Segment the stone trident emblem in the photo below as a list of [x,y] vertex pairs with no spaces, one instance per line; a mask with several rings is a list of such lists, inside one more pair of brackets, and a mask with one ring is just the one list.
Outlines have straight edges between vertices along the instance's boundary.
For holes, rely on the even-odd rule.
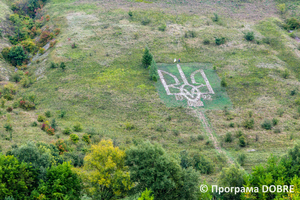
[[[177,67],[181,77],[183,84],[180,83],[177,77],[170,73],[165,71],[159,70],[158,71],[159,76],[167,94],[168,95],[175,95],[176,100],[180,100],[187,99],[189,107],[190,106],[197,107],[204,106],[203,101],[202,103],[201,98],[204,100],[212,100],[210,94],[214,94],[214,92],[203,70],[197,70],[193,72],[190,76],[192,84],[189,84],[179,64],[177,64]],[[197,83],[195,79],[195,74],[200,73],[206,84]],[[168,75],[174,79],[175,83],[169,84],[167,84],[166,79],[165,81],[164,75]],[[178,91],[179,89],[179,92],[175,93],[170,93],[170,88],[174,88]],[[207,88],[207,92],[201,92],[200,89],[201,87],[205,87]]]

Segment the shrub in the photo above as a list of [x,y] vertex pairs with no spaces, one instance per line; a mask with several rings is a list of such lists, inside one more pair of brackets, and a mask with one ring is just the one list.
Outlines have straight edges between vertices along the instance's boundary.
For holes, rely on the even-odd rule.
[[58,64],[57,64],[53,62],[51,62],[50,68],[55,69],[53,68],[58,68]]
[[66,66],[64,62],[63,61],[60,65],[60,68],[64,71],[66,67]]
[[225,44],[226,40],[224,37],[220,37],[222,38],[215,38],[215,41],[216,45],[220,45]]
[[91,142],[90,139],[90,135],[86,133],[82,136],[82,140],[88,144],[92,143]]
[[288,25],[289,29],[294,30],[294,29],[298,29],[300,26],[300,22],[295,18],[291,18],[286,20],[286,24]]
[[162,24],[162,25],[158,27],[158,30],[161,31],[165,31],[166,29],[166,24]]
[[224,77],[222,77],[221,82],[221,86],[223,87],[227,87],[227,85],[226,78]]
[[21,100],[20,100],[19,104],[20,108],[24,109],[25,110],[31,110],[35,109],[35,104],[31,102],[27,101],[23,99]]
[[244,38],[248,41],[253,41],[255,37],[254,36],[254,32],[248,32],[244,34]]
[[42,115],[38,115],[37,121],[40,122],[44,122],[46,118],[46,117]]
[[284,3],[280,4],[278,4],[277,7],[278,11],[282,14],[284,14],[286,10],[286,4]]
[[199,140],[204,140],[204,136],[202,135],[198,135],[197,138]]
[[54,29],[54,33],[56,36],[60,33],[60,29],[59,28],[55,28],[57,29]]
[[46,131],[47,131],[50,126],[49,127],[49,122],[48,121],[44,121],[41,127],[41,130]]
[[245,138],[246,137],[243,136],[239,137],[239,146],[241,147],[245,147],[246,145]]
[[278,108],[277,111],[277,115],[278,113],[279,117],[282,117],[284,113],[284,110],[282,108]]
[[67,145],[66,143],[65,143],[63,139],[60,139],[56,141],[55,144],[55,145],[59,151],[60,156],[61,155],[65,152],[67,152],[67,148],[68,150]]
[[82,124],[78,122],[74,124],[76,125],[73,126],[73,130],[76,132],[81,132],[83,129]]
[[271,130],[272,128],[272,122],[270,120],[266,119],[265,119],[261,125],[261,127],[267,130]]
[[77,134],[72,134],[70,135],[70,139],[75,145],[79,140],[79,138]]
[[46,111],[45,114],[46,117],[49,118],[51,117],[51,112],[50,111]]
[[272,121],[273,126],[276,126],[278,124],[279,120],[275,118],[273,118]]
[[66,135],[70,135],[72,130],[68,127],[64,129],[62,133]]
[[247,119],[242,123],[243,127],[249,129],[253,129],[254,125],[254,120],[252,117],[251,119]]
[[274,133],[281,133],[281,130],[279,128],[275,128],[277,129],[274,129]]
[[173,131],[172,129],[173,134],[176,136],[177,136],[181,133],[179,131],[174,129]]
[[55,46],[53,45],[55,45],[57,41],[55,40],[50,42],[50,46],[51,48]]
[[4,126],[5,130],[8,131],[12,131],[13,129],[12,125],[10,123],[6,123]]
[[212,21],[217,22],[219,21],[219,17],[218,14],[214,13],[214,18],[213,16]]
[[244,163],[246,159],[246,155],[243,153],[239,153],[241,154],[238,154],[237,162],[242,166],[244,166]]
[[133,15],[132,11],[129,11],[128,13],[129,17],[132,17]]
[[59,117],[62,118],[64,118],[66,114],[66,111],[65,110],[61,110]]
[[71,49],[77,48],[77,46],[75,42],[74,42],[71,47],[73,48]]
[[44,48],[40,48],[39,51],[39,52],[41,55],[44,54],[45,50]]
[[229,125],[229,127],[235,128],[234,127],[235,125],[232,121]]
[[56,134],[53,132],[55,132],[54,128],[50,127],[46,130],[47,134],[52,135]]
[[300,98],[298,98],[295,100],[295,104],[300,105]]
[[22,80],[23,72],[21,71],[16,71],[18,72],[14,72],[14,74],[12,76],[12,80],[17,83],[20,82],[21,78]]
[[188,30],[185,34],[185,38],[195,38],[196,36],[196,35],[195,31],[191,30]]
[[286,68],[282,73],[282,77],[285,79],[287,79],[288,78],[290,73],[289,72]]
[[37,127],[37,125],[38,125],[36,121],[35,121],[30,125],[33,127]]
[[0,102],[1,100],[1,107],[4,108],[5,107],[5,103],[8,101],[4,98],[2,96]]
[[51,123],[51,127],[56,131],[57,130],[57,126],[58,126],[55,119],[52,119]]
[[227,134],[226,132],[225,138],[225,142],[230,143],[233,141],[232,136],[232,135],[229,131]]
[[11,107],[9,107],[5,110],[8,112],[12,112],[13,110],[13,108]]
[[151,21],[149,18],[145,17],[144,17],[141,22],[142,25],[148,25]]
[[235,137],[238,138],[242,136],[243,136],[243,132],[240,130],[236,132]]
[[210,40],[208,39],[204,39],[203,42],[204,45],[209,45],[210,44]]
[[194,168],[198,171],[203,174],[210,174],[212,173],[214,169],[214,165],[213,165],[212,161],[211,161],[206,157],[202,155],[196,154],[193,157],[193,162]]

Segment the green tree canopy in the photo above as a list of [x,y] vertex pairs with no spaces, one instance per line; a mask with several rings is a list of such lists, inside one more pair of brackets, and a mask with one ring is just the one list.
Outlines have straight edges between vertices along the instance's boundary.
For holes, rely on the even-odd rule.
[[148,68],[151,64],[153,57],[148,48],[147,46],[144,52],[144,54],[142,60],[142,65],[146,68]]

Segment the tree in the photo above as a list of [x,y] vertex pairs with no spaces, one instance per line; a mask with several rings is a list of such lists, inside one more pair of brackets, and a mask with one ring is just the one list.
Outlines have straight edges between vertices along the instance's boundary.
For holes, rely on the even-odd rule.
[[69,199],[78,200],[80,199],[81,189],[82,191],[81,181],[79,177],[76,173],[71,170],[71,166],[70,162],[65,162],[62,164],[57,165],[59,166],[53,166],[49,169],[47,171],[46,178],[47,182],[41,181],[37,191],[32,195],[36,198],[40,197],[41,196],[45,196],[47,200],[48,199]]
[[146,47],[142,60],[142,65],[146,68],[147,68],[151,65],[153,57],[148,48],[149,47]]
[[14,46],[10,49],[9,56],[8,54],[9,58],[9,59],[13,66],[21,66],[24,60],[25,61],[26,59],[26,55],[24,50],[22,46]]
[[64,62],[63,61],[60,65],[60,68],[64,71],[66,67],[66,66]]
[[78,170],[79,173],[88,184],[87,192],[96,199],[107,200],[119,197],[125,196],[130,189],[132,188],[133,184],[130,179],[129,172],[127,172],[127,168],[125,165],[125,152],[116,147],[113,146],[113,142],[110,140],[103,140],[97,145],[91,145],[91,152],[84,157],[85,164],[82,170]]
[[142,193],[140,198],[137,199],[140,200],[154,200],[154,196],[150,194],[152,193],[151,188],[149,191],[146,187],[146,190]]
[[6,156],[0,154],[0,199],[4,199],[6,197],[11,196],[17,199],[22,199],[26,200],[29,199],[30,194],[37,186],[37,174],[35,170],[31,166],[24,162],[19,162],[15,157],[10,155]]
[[156,63],[154,59],[153,58],[150,66],[150,79],[156,82],[158,80],[158,76],[157,67]]
[[[228,168],[224,168],[220,173],[218,182],[219,186],[226,187],[243,187],[244,182],[243,175],[244,177],[244,172],[235,165],[232,165]],[[234,193],[223,193],[222,195],[224,200],[240,200],[240,196],[239,194],[235,195]]]
[[132,147],[126,151],[126,163],[129,167],[131,179],[135,183],[135,187],[133,189],[134,192],[139,192],[144,191],[147,187],[153,191],[155,199],[165,200],[174,199],[185,199],[194,200],[196,194],[198,190],[198,180],[199,176],[195,171],[190,168],[186,169],[182,169],[178,161],[174,158],[168,155],[165,151],[160,145],[156,144],[152,144],[148,141]]

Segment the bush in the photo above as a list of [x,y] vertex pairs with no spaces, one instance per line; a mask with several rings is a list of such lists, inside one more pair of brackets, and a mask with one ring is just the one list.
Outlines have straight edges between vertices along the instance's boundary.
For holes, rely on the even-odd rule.
[[274,131],[274,133],[281,133],[281,130],[279,128],[275,128]]
[[70,139],[75,145],[79,140],[79,138],[77,134],[72,134],[70,135]]
[[64,129],[62,133],[66,135],[70,135],[72,131],[69,127],[68,127]]
[[65,110],[61,110],[60,113],[59,117],[62,118],[64,118],[66,114],[66,111]]
[[57,29],[54,29],[54,33],[56,36],[60,33],[60,29],[59,28],[55,28]]
[[223,87],[227,87],[227,82],[225,77],[222,77],[221,82],[221,86]]
[[58,68],[58,64],[57,64],[53,62],[51,62],[50,68],[55,69],[53,68]]
[[12,131],[13,129],[12,125],[10,123],[6,123],[4,126],[5,130],[8,131]]
[[282,77],[285,79],[287,79],[288,78],[290,73],[289,72],[286,68],[282,73]]
[[150,74],[150,79],[156,82],[158,80],[158,76],[157,67],[156,63],[154,59],[152,59],[152,63],[151,63],[149,72]]
[[294,30],[294,29],[298,29],[300,26],[300,22],[295,18],[291,18],[286,20],[286,24],[288,25],[289,29]]
[[30,125],[33,127],[37,127],[37,125],[38,125],[36,121],[35,121]]
[[142,25],[148,25],[151,21],[149,18],[145,17],[144,17],[141,22]]
[[248,41],[253,41],[255,37],[254,36],[254,32],[247,32],[246,34],[245,32],[244,38]]
[[276,126],[278,124],[279,120],[275,118],[273,118],[272,121],[273,126]]
[[212,21],[217,22],[219,21],[219,17],[218,14],[214,13],[214,18],[213,16]]
[[50,127],[46,130],[47,134],[52,135],[56,134],[55,133],[55,132],[54,128]]
[[243,153],[239,153],[241,154],[238,154],[237,162],[242,166],[244,166],[244,163],[246,159],[246,155]]
[[82,140],[88,144],[92,143],[91,142],[90,139],[90,135],[86,133],[82,136]]
[[9,60],[13,66],[21,66],[26,59],[27,57],[24,50],[22,46],[13,46],[10,50],[9,55],[8,53]]
[[45,50],[44,48],[40,48],[39,51],[39,52],[41,55],[44,54]]
[[13,110],[13,108],[11,107],[9,107],[5,110],[8,112],[12,112]]
[[263,123],[262,122],[261,127],[267,130],[271,130],[272,128],[272,122],[270,120],[266,119],[265,119]]
[[254,120],[252,117],[251,119],[247,119],[242,123],[243,127],[249,129],[253,129],[254,125]]
[[158,27],[158,30],[161,31],[165,31],[166,29],[166,24],[162,24],[162,25]]
[[132,11],[129,11],[128,13],[129,17],[132,17],[133,15]]
[[195,38],[196,36],[196,35],[195,31],[191,30],[188,30],[185,34],[185,38]]
[[239,137],[239,146],[241,147],[245,147],[246,145],[245,138],[246,137],[243,136]]
[[77,46],[75,42],[74,42],[71,47],[73,48],[71,49],[77,48]]
[[194,168],[198,171],[203,174],[209,174],[213,173],[214,169],[214,166],[212,161],[211,161],[206,157],[202,155],[197,154],[193,156],[193,162]]
[[198,135],[197,138],[199,140],[204,140],[204,136],[202,135]]
[[64,71],[66,67],[66,66],[64,62],[63,61],[60,65],[60,68]]
[[45,114],[46,117],[49,118],[51,117],[51,112],[50,111],[46,111]]
[[233,141],[232,136],[232,135],[229,131],[227,134],[226,132],[225,138],[225,142],[230,143]]
[[229,125],[229,127],[235,128],[234,127],[235,125],[232,121]]
[[81,132],[83,129],[82,124],[78,122],[74,124],[76,125],[73,126],[73,130],[76,132]]
[[125,129],[127,130],[131,130],[135,128],[134,124],[133,124],[130,122],[126,122],[125,125]]
[[209,45],[210,44],[210,40],[208,39],[204,39],[203,42],[204,45]]
[[215,41],[216,45],[220,45],[225,44],[226,40],[224,37],[220,37],[222,38],[215,38]]
[[40,122],[44,122],[46,119],[46,117],[42,115],[38,115],[37,121]]

